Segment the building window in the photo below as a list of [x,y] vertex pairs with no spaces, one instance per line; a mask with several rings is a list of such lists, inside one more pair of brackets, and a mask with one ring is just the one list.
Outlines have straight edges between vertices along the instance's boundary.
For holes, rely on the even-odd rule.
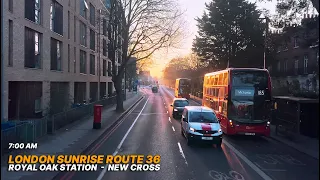
[[308,72],[308,57],[306,54],[304,57],[304,74],[307,74]]
[[107,34],[107,20],[105,19],[103,19],[103,35],[106,36]]
[[299,73],[298,72],[299,64],[299,60],[297,59],[296,58],[294,62],[294,66],[295,74]]
[[13,66],[13,21],[11,20],[9,20],[9,35],[8,39],[9,37],[8,53],[8,66]]
[[68,39],[70,39],[70,11],[68,11]]
[[8,8],[10,12],[13,12],[13,0],[9,0],[9,8]]
[[106,76],[107,66],[106,60],[103,60],[103,76]]
[[76,73],[76,68],[77,70],[76,63],[76,47],[74,47],[74,62],[73,60],[74,64],[73,66],[74,68],[74,73]]
[[91,28],[90,30],[90,48],[91,50],[95,50],[95,33]]
[[87,31],[86,26],[83,22],[80,21],[80,44],[84,46],[86,46],[87,45],[86,40],[86,29]]
[[25,52],[25,67],[30,68],[41,68],[41,60],[40,56],[41,48],[41,34],[31,29],[27,28],[25,28],[25,43],[24,48]]
[[287,63],[288,65],[288,60],[286,58],[284,61],[284,72],[287,72],[288,70]]
[[54,32],[59,33],[57,34],[63,35],[63,6],[59,4],[59,3],[54,0],[51,1],[50,10],[50,29]]
[[63,71],[62,70],[62,42],[55,39],[51,38],[51,70]]
[[25,18],[26,18],[36,23],[36,24],[40,24],[41,21],[40,20],[41,15],[40,8],[40,0],[25,0]]
[[111,63],[112,62],[108,61],[108,68],[107,66],[108,70],[108,75],[109,77],[112,76],[112,72],[111,74],[112,68]]
[[71,52],[70,51],[70,44],[68,44],[68,72],[70,72],[70,65],[71,67],[70,60],[71,62],[70,56]]
[[95,26],[95,8],[90,2],[90,21],[91,25]]
[[41,97],[37,99],[35,99],[35,105],[34,110],[35,108],[35,113],[39,113],[42,112],[42,108],[41,103],[42,105],[41,101]]
[[107,56],[106,51],[107,53],[107,43],[106,39],[103,39],[103,55],[106,56]]
[[80,15],[86,19],[87,17],[87,12],[88,6],[86,1],[84,0],[79,0],[81,1],[80,4]]
[[86,52],[81,50],[80,51],[80,73],[86,74]]
[[294,48],[298,48],[299,46],[298,41],[298,37],[294,37]]
[[91,54],[90,55],[90,74],[95,75],[95,56]]

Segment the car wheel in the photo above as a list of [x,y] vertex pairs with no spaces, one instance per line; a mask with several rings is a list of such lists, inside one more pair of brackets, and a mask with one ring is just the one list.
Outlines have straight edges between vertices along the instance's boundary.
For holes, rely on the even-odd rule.
[[222,140],[221,140],[216,144],[217,148],[221,148],[222,142]]
[[186,137],[187,141],[187,145],[190,146],[194,145],[193,144],[193,142],[188,136],[188,134]]
[[181,135],[184,136],[184,131],[183,133],[182,125],[181,127]]

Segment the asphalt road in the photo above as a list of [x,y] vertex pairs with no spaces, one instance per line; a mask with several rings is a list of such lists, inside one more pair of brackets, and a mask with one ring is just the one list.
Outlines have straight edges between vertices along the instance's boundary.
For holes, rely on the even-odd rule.
[[[115,154],[124,155],[128,154],[161,155],[161,170],[157,172],[106,172],[104,168],[96,172],[71,172],[62,174],[54,179],[65,180],[133,180],[137,179],[142,180],[258,180],[262,179],[266,180],[303,179],[314,180],[318,179],[319,173],[318,160],[312,158],[275,141],[263,138],[241,137],[225,137],[221,148],[209,145],[199,145],[191,147],[187,146],[185,138],[180,133],[180,124],[178,120],[172,118],[172,109],[170,105],[173,99],[173,91],[161,86],[159,93],[152,93],[150,87],[146,87],[139,90],[145,94],[145,98],[128,115],[121,124],[103,138],[101,142],[96,145],[89,153],[96,154]],[[191,105],[198,105],[197,103],[191,101]]]

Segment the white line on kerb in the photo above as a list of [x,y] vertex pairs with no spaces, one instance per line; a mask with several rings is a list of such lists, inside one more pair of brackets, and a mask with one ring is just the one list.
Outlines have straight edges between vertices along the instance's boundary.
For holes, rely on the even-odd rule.
[[[112,155],[115,156],[118,152],[118,151],[121,147],[128,135],[133,127],[140,116],[142,112],[146,106],[148,102],[149,98],[148,98],[145,103],[143,107],[138,115],[130,127],[127,131],[126,133],[117,147],[115,151]],[[108,168],[104,168],[98,177],[97,180],[102,180],[102,179],[104,176]]]
[[184,159],[186,164],[188,165],[188,163],[185,156],[181,146],[179,142],[178,143],[179,150],[181,154],[181,155]]
[[173,131],[175,131],[174,127],[172,126]]
[[265,180],[272,180],[272,178],[271,178],[266,174],[258,167],[252,162],[247,158],[240,152],[234,147],[229,143],[227,141],[223,140],[223,143],[230,149],[240,158],[249,166],[258,174]]

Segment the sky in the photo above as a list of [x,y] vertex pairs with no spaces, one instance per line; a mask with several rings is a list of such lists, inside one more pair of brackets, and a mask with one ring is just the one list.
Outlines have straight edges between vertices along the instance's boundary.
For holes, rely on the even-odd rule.
[[[177,48],[172,48],[169,50],[162,50],[157,52],[153,55],[154,59],[154,64],[151,68],[150,71],[152,76],[155,76],[160,77],[162,74],[162,70],[165,66],[172,58],[187,55],[191,53],[192,43],[193,40],[197,32],[197,28],[195,19],[196,17],[200,17],[203,13],[205,9],[205,4],[206,2],[210,2],[210,0],[178,0],[181,7],[185,12],[184,17],[185,17],[185,21],[187,21],[186,33],[186,37],[183,41],[181,47]],[[263,3],[258,3],[258,8],[262,8],[263,7],[269,10],[271,14],[275,14],[275,10],[276,0],[271,1],[273,2]],[[255,2],[255,0],[247,0],[250,2]]]

